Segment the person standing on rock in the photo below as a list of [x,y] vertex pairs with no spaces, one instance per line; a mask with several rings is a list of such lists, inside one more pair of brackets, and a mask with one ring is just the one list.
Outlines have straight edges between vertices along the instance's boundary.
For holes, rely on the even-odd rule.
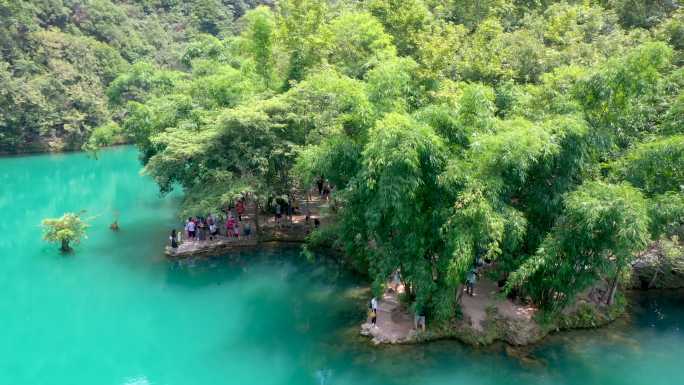
[[186,223],[186,225],[185,229],[187,233],[187,237],[192,240],[194,240],[196,231],[196,225],[194,220],[191,216]]
[[212,240],[218,235],[218,229],[216,225],[213,220],[212,221],[209,225],[209,239]]
[[229,215],[228,220],[227,218],[225,226],[226,228],[226,235],[229,239],[230,238],[234,237],[235,233],[234,231],[236,222],[232,215]]
[[371,323],[372,327],[377,327],[376,323],[377,321],[377,316],[378,302],[376,297],[372,297],[370,304],[371,318]]
[[277,227],[280,228],[280,224],[282,216],[282,208],[280,204],[276,200],[275,207],[275,222]]
[[173,229],[169,238],[170,240],[171,246],[173,249],[177,249],[178,247],[179,242],[178,241],[178,237],[176,229]]
[[415,312],[414,319],[414,329],[416,330],[420,330],[425,331],[426,325],[426,318],[425,313],[423,307],[417,307]]
[[205,219],[201,217],[198,218],[197,231],[197,237],[199,241],[205,241],[206,239],[206,228]]

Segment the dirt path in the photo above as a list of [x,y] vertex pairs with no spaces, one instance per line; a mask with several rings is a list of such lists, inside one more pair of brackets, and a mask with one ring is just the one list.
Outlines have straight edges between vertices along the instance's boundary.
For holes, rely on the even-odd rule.
[[[506,325],[512,325],[510,333],[515,336],[510,340],[516,341],[515,337],[518,333],[527,334],[533,333],[536,326],[533,317],[536,311],[534,307],[517,304],[501,295],[496,283],[488,279],[481,279],[476,284],[473,296],[463,294],[460,304],[463,320],[458,322],[462,327],[479,335],[487,335],[487,327],[491,327],[491,319],[493,310],[497,319],[504,320]],[[397,294],[393,291],[388,291],[379,302],[377,327],[372,327],[369,318],[361,327],[361,334],[371,337],[374,344],[411,342],[417,338],[417,332],[414,328],[413,316],[398,302]],[[429,327],[429,318],[427,322]]]
[[[325,224],[328,220],[327,216],[323,215],[323,211],[330,209],[331,202],[327,200],[320,198],[316,192],[310,191],[306,192],[297,192],[295,198],[298,208],[298,212],[290,217],[288,217],[284,212],[279,226],[284,229],[293,225],[306,224],[307,209],[312,223],[315,217],[321,221],[321,224]],[[276,227],[276,219],[273,214],[262,215],[260,216],[262,225],[265,227]]]
[[463,292],[461,300],[461,309],[464,319],[468,320],[473,328],[478,331],[485,331],[482,322],[487,318],[487,308],[493,305],[493,298],[496,294],[496,285],[492,282],[484,279],[477,282],[473,292],[473,297]]
[[484,332],[484,327],[483,323],[487,318],[487,310],[491,308],[496,308],[497,313],[503,318],[515,321],[530,321],[535,313],[536,309],[532,307],[517,304],[499,294],[499,289],[496,283],[486,278],[477,281],[475,286],[473,297],[464,293],[461,299],[461,310],[465,320],[469,320],[473,329],[479,332]]

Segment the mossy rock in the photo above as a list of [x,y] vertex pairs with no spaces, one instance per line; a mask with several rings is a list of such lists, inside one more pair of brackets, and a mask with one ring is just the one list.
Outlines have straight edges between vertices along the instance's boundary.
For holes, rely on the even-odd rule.
[[618,293],[614,304],[609,306],[604,304],[599,304],[587,302],[582,302],[576,305],[572,312],[563,312],[559,314],[555,322],[556,330],[597,328],[605,325],[615,320],[625,312],[626,308],[626,298],[622,295]]

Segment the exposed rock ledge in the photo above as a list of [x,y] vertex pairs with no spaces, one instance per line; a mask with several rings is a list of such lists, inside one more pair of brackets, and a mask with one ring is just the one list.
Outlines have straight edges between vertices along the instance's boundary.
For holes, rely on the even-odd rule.
[[660,242],[655,242],[632,263],[633,270],[629,286],[634,289],[675,289],[684,288],[684,255],[673,255],[668,256],[663,246]]
[[252,248],[271,243],[303,243],[306,236],[306,231],[310,229],[306,225],[296,224],[283,229],[265,228],[258,236],[254,235],[249,237],[231,238],[223,236],[218,236],[212,240],[197,241],[193,240],[184,242],[176,249],[166,246],[165,251],[166,256],[177,259],[213,256],[218,256],[230,252],[248,248]]

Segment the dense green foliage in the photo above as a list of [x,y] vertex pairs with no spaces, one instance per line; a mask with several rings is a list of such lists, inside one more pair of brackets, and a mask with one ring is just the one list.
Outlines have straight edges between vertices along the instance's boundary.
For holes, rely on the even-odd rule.
[[80,148],[93,130],[100,130],[94,144],[102,141],[103,135],[118,141],[126,140],[111,133],[112,114],[105,91],[112,80],[128,68],[129,64],[143,60],[169,67],[182,68],[182,56],[189,42],[202,33],[217,35],[231,34],[234,26],[233,21],[258,1],[224,0],[65,0],[31,1],[0,0],[0,153],[72,149]]
[[604,274],[616,278],[635,253],[643,249],[647,245],[649,220],[646,202],[639,190],[626,184],[617,185],[600,182],[587,182],[566,196],[563,213],[540,246],[535,255],[528,259],[511,276],[508,285],[525,285],[535,298],[539,298],[544,303],[551,303],[572,296],[585,288]]
[[351,1],[280,0],[272,7],[257,7],[235,21],[234,33],[225,33],[221,19],[196,28],[210,33],[193,35],[176,65],[160,60],[136,63],[111,82],[107,90],[113,122],[96,130],[90,143],[95,146],[122,134],[140,147],[146,172],[156,180],[164,193],[179,185],[186,191],[185,211],[210,210],[232,199],[238,191],[251,190],[261,198],[305,187],[321,175],[331,182],[340,208],[333,229],[324,230],[380,286],[399,268],[414,305],[442,321],[454,317],[461,283],[477,258],[495,260],[509,292],[525,296],[546,309],[559,309],[585,288],[605,280],[613,290],[635,253],[652,240],[673,234],[684,221],[682,133],[684,119],[684,13],[671,1],[388,0]]

